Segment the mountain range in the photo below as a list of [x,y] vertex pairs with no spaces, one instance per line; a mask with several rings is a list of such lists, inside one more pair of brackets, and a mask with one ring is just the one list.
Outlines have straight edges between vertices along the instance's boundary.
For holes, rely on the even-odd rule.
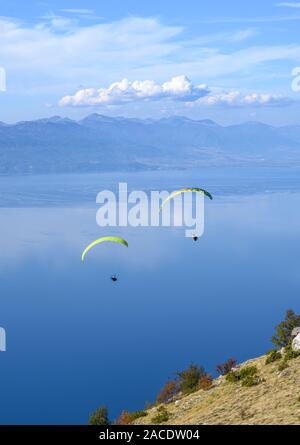
[[204,166],[241,165],[245,164],[258,165],[300,165],[300,126],[295,125],[276,127],[257,122],[248,122],[236,125],[222,126],[211,120],[194,120],[178,116],[164,118],[156,120],[105,116],[98,114],[91,114],[78,121],[57,116],[31,121],[24,121],[13,124],[0,123],[0,175],[15,174],[76,173],[125,170],[132,171],[138,170],[192,168]]

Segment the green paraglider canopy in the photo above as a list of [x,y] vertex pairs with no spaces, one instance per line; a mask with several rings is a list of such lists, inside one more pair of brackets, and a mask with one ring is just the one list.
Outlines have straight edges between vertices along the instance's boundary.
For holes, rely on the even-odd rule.
[[160,211],[162,209],[165,204],[176,196],[180,194],[189,192],[202,193],[210,199],[212,200],[213,198],[211,194],[207,191],[205,189],[197,188],[184,188],[173,192],[165,199],[160,207]]
[[91,249],[96,245],[106,241],[115,242],[123,245],[128,248],[128,244],[126,240],[122,238],[114,236],[107,236],[97,239],[88,245],[83,252],[81,258],[83,263],[86,255],[89,251]]

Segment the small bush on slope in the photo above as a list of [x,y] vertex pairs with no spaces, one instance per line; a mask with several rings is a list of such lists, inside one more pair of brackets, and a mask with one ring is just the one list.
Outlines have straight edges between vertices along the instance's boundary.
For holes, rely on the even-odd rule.
[[222,364],[220,364],[216,366],[216,370],[219,374],[224,375],[226,375],[235,367],[237,363],[235,359],[234,358],[230,358]]
[[169,420],[169,414],[167,410],[164,406],[160,406],[157,411],[156,415],[152,417],[151,422],[154,424],[160,424]]
[[266,361],[265,364],[267,365],[281,359],[282,357],[281,353],[275,349],[272,349],[267,355]]
[[118,425],[128,425],[135,421],[137,419],[147,416],[147,414],[146,412],[142,410],[136,411],[131,413],[126,410],[124,410],[116,421],[115,424]]
[[206,375],[206,373],[203,367],[192,364],[187,368],[187,369],[177,373],[179,386],[179,390],[182,391],[183,394],[187,394],[197,390],[199,387],[199,382],[202,377]]
[[208,390],[211,388],[213,380],[212,376],[209,374],[205,374],[207,375],[202,376],[199,381],[199,389]]
[[179,384],[178,382],[174,380],[169,380],[163,387],[159,393],[156,399],[157,403],[167,403],[173,400],[174,396],[179,392]]
[[108,425],[110,424],[108,416],[108,412],[107,407],[103,406],[99,408],[90,416],[89,420],[89,424],[92,425]]
[[260,382],[260,380],[258,376],[256,375],[249,375],[242,379],[241,385],[245,387],[250,387],[258,385]]
[[289,367],[289,366],[286,360],[284,358],[279,365],[278,367],[278,371],[280,372],[284,370]]
[[290,342],[285,348],[284,353],[284,360],[286,360],[286,361],[294,359],[300,356],[300,351],[294,351],[292,348],[292,346]]
[[259,382],[257,374],[257,367],[255,366],[248,366],[236,371],[230,371],[226,376],[226,380],[229,382],[233,383],[242,382],[243,387],[244,386],[253,386],[253,385],[255,381]]

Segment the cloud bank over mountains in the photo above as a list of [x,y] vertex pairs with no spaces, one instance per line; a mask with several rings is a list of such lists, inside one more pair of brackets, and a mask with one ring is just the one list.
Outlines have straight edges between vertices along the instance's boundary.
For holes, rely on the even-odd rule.
[[261,107],[265,106],[266,107],[270,106],[279,107],[290,105],[293,101],[292,99],[283,95],[278,94],[262,93],[256,93],[244,94],[239,91],[229,91],[231,92],[226,92],[207,95],[206,97],[197,100],[196,103],[198,105],[215,106],[231,106],[240,107],[244,106]]
[[126,103],[141,101],[155,101],[165,99],[169,99],[177,101],[185,102],[187,106],[283,106],[288,105],[293,101],[289,98],[279,94],[261,93],[257,93],[243,94],[239,91],[235,90],[227,92],[214,92],[205,84],[194,85],[186,75],[172,77],[170,80],[160,84],[152,80],[138,80],[130,81],[125,78],[121,81],[112,83],[108,88],[84,88],[80,89],[73,95],[66,95],[60,99],[59,103],[60,107],[71,106],[75,107],[80,106],[93,107],[97,106],[118,105]]
[[70,105],[75,106],[87,106],[119,104],[135,101],[148,100],[170,99],[188,102],[194,101],[210,93],[207,85],[203,84],[194,86],[186,76],[183,75],[174,77],[170,80],[160,84],[152,80],[146,80],[142,81],[136,80],[131,82],[125,78],[119,82],[114,82],[107,88],[97,88],[80,89],[72,96],[64,96],[59,103],[62,106]]

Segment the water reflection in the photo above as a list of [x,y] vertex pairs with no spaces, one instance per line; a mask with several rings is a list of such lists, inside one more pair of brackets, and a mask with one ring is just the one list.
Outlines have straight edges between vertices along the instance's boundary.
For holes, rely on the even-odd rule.
[[[185,238],[181,228],[119,228],[114,233],[127,239],[130,249],[104,245],[94,251],[83,266],[80,259],[83,246],[102,234],[95,220],[96,207],[58,208],[1,208],[0,213],[0,280],[1,284],[0,323],[7,331],[7,352],[0,355],[0,364],[2,384],[0,419],[1,423],[85,423],[90,412],[100,404],[107,403],[113,416],[123,409],[140,409],[146,400],[151,400],[166,378],[192,361],[206,366],[212,372],[216,364],[231,356],[241,360],[263,353],[268,349],[273,327],[289,306],[299,310],[299,212],[300,193],[274,193],[245,196],[220,196],[206,207],[205,234],[197,243]],[[120,279],[113,284],[109,278],[115,272]]]

